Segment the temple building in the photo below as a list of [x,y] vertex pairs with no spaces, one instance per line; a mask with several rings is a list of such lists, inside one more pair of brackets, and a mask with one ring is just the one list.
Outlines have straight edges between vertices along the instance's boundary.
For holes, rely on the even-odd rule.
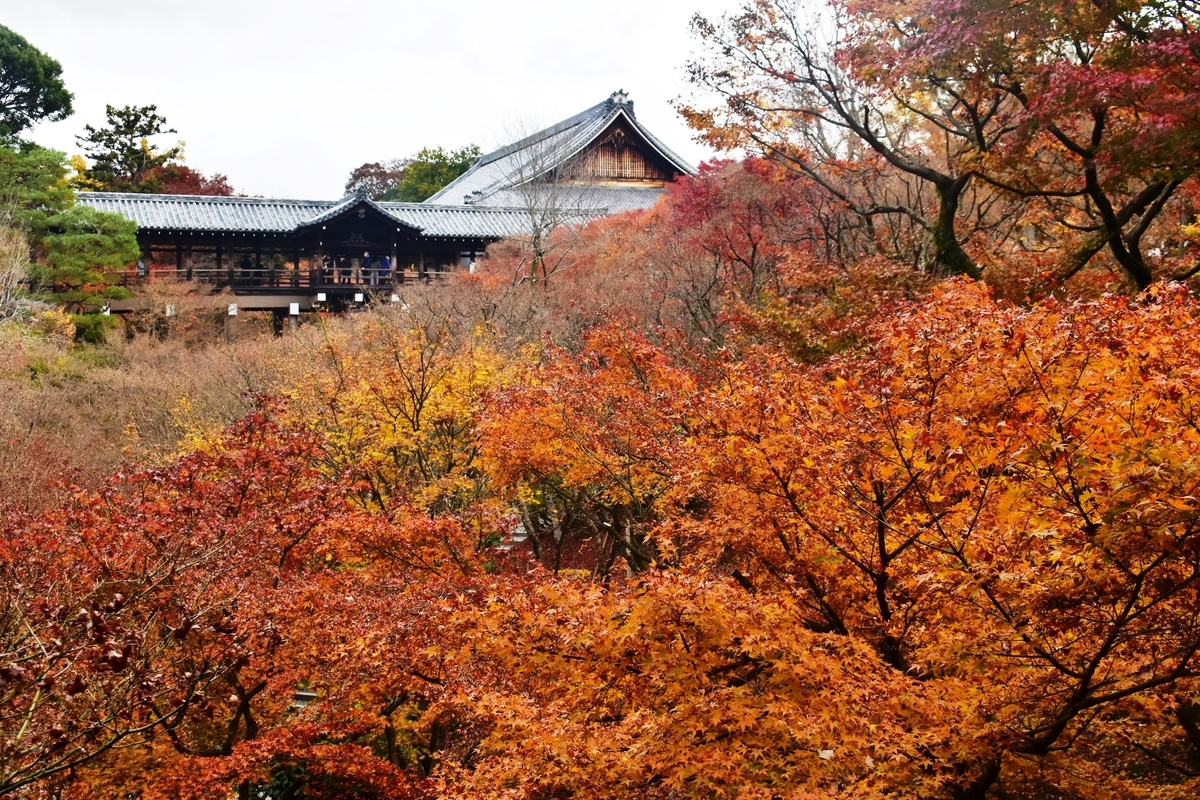
[[600,103],[572,117],[477,159],[468,171],[425,202],[437,205],[458,205],[476,208],[524,208],[547,183],[587,187],[571,194],[608,214],[651,207],[669,183],[682,174],[692,174],[696,171],[639,123],[627,94],[621,90]]
[[577,207],[571,219],[581,220],[653,205],[670,181],[695,171],[638,123],[627,95],[619,91],[599,105],[478,159],[468,171],[424,203],[380,202],[359,193],[331,201],[91,192],[80,193],[77,202],[136,221],[143,258],[133,279],[159,275],[206,282],[251,298],[250,307],[275,308],[299,303],[310,309],[318,296],[330,304],[467,267],[494,241],[530,230],[532,196],[543,206],[546,192],[557,192]]

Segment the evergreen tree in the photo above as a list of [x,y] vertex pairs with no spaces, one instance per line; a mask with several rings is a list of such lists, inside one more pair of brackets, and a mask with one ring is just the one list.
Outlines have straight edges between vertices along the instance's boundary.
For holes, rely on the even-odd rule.
[[58,62],[32,46],[27,40],[7,27],[0,25],[0,140],[11,140],[40,120],[62,120],[72,113],[72,95],[66,88],[61,78],[62,67]]
[[157,173],[180,157],[183,150],[181,143],[160,152],[150,140],[163,134],[176,133],[175,129],[167,127],[166,119],[158,114],[155,104],[141,107],[127,106],[120,109],[106,105],[107,126],[99,129],[87,124],[84,135],[76,138],[93,165],[84,177],[102,190],[124,192],[159,192],[162,184],[157,178]]
[[24,143],[17,147],[0,147],[0,191],[6,204],[11,205],[16,223],[28,233],[35,248],[39,248],[47,227],[47,219],[74,205],[75,195],[67,180],[68,167],[64,153]]
[[31,277],[37,288],[76,313],[77,337],[92,342],[102,337],[103,330],[108,327],[108,320],[97,313],[105,300],[127,298],[130,294],[119,284],[125,268],[137,261],[140,253],[136,237],[137,224],[118,215],[82,206],[74,206],[46,219],[47,231],[43,241],[45,256],[44,261],[32,266]]
[[422,202],[443,188],[468,170],[475,159],[481,155],[481,149],[474,144],[448,152],[445,148],[424,148],[405,164],[403,181],[384,195],[384,200],[396,200],[404,202]]

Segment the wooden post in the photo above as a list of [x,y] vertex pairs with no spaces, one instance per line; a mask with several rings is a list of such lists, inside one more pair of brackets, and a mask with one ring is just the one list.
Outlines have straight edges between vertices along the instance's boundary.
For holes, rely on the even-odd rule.
[[[219,276],[223,268],[222,262],[223,250],[222,246],[219,242],[216,246],[216,270]],[[234,284],[234,269],[232,265],[229,267],[228,278],[228,283],[231,288]]]
[[230,304],[225,320],[225,339],[227,343],[232,343],[236,341],[238,329],[237,323],[238,319],[238,310],[236,304]]
[[186,269],[186,277],[189,282],[193,279],[193,260],[194,252],[193,248],[190,244],[187,248],[187,253],[186,260],[187,264]]
[[293,254],[294,258],[293,263],[293,269],[290,284],[293,288],[299,287],[300,283],[301,257],[298,245],[294,245],[293,250]]
[[176,265],[175,267],[176,271],[175,278],[178,279],[183,269],[183,250],[182,246],[177,240],[175,249],[176,253]]

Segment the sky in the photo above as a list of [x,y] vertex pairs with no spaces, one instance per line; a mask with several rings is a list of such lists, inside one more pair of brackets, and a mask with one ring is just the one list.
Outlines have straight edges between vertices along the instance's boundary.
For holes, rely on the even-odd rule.
[[75,96],[75,115],[63,121],[37,125],[26,137],[69,154],[81,151],[74,139],[86,124],[103,125],[105,105],[154,105],[179,133],[162,139],[165,146],[183,140],[187,165],[204,173],[224,173],[240,193],[319,200],[340,197],[350,171],[362,163],[407,156],[426,146],[457,147],[475,142],[486,151],[506,143],[511,134],[546,126],[598,103],[620,88],[630,93],[639,121],[693,164],[714,154],[699,144],[671,106],[673,99],[694,97],[683,68],[699,47],[688,22],[697,11],[713,18],[732,10],[738,0],[423,0],[324,0],[0,0],[0,21],[62,64],[64,81]]

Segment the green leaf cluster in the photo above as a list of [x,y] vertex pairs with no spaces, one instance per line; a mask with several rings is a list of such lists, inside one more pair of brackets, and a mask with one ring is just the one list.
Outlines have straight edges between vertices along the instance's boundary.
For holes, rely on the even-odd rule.
[[397,186],[386,193],[383,199],[405,202],[423,202],[468,170],[475,159],[481,155],[481,149],[474,144],[453,150],[442,148],[424,148],[405,164],[404,178]]
[[72,113],[72,95],[66,88],[61,78],[62,69],[60,63],[41,52],[20,35],[0,24],[0,141],[11,141],[33,124],[42,120],[60,121]]
[[106,107],[107,126],[98,128],[86,124],[84,135],[77,137],[78,142],[93,165],[84,177],[90,184],[105,191],[130,192],[158,192],[162,190],[162,183],[154,177],[156,171],[175,162],[182,155],[183,149],[181,144],[161,151],[150,142],[153,137],[177,131],[168,127],[165,118],[158,114],[156,105],[115,107],[110,105]]
[[[123,270],[140,256],[135,224],[117,215],[75,205],[76,197],[68,177],[69,165],[64,153],[17,140],[16,135],[41,119],[62,120],[72,112],[71,95],[61,82],[61,66],[7,27],[0,26],[0,225],[19,231],[32,248],[33,263],[28,266],[29,287],[78,312],[95,312],[106,299],[129,296],[119,284]],[[110,127],[99,131],[88,126],[88,132],[97,147],[108,145],[107,155],[96,162],[110,177],[129,167],[131,176],[176,157],[178,148],[160,154],[151,150],[146,137],[164,132],[165,122],[151,106],[143,108],[108,109]],[[100,340],[113,321],[96,313],[82,313],[75,316],[77,338],[89,341]]]
[[75,195],[67,180],[68,170],[66,158],[63,153],[26,143],[14,148],[0,147],[0,198],[6,208],[10,209],[16,224],[30,235],[35,246],[39,245],[47,230],[47,221],[50,217],[71,207],[75,202]]
[[55,300],[82,309],[101,305],[103,300],[129,297],[128,293],[119,283],[124,269],[139,258],[135,223],[119,215],[103,212],[84,206],[74,206],[48,218],[44,241],[45,257],[43,262],[33,265],[31,275],[35,284],[44,292],[53,292]]

